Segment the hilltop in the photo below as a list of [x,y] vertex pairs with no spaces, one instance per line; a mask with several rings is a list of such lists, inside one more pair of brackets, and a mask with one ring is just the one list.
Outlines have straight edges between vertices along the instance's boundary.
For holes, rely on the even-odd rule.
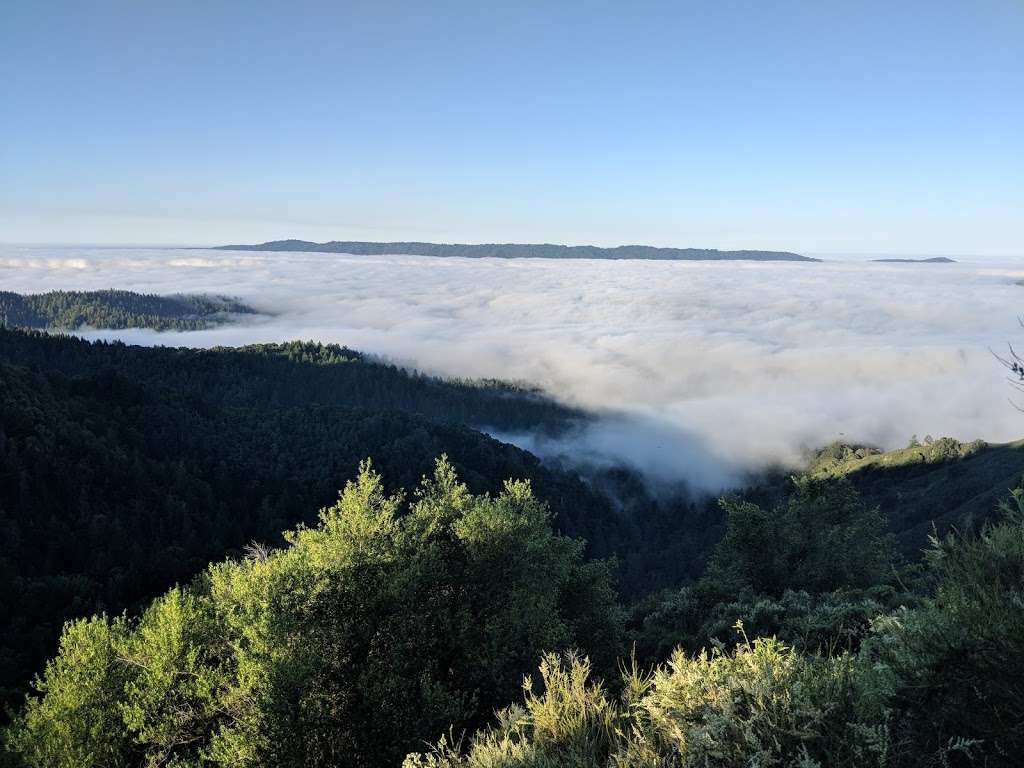
[[917,259],[911,258],[888,258],[874,259],[871,261],[882,263],[923,263],[927,264],[944,263],[956,263],[956,260],[946,257],[932,257],[928,258],[921,258]]
[[787,261],[816,262],[821,260],[790,252],[757,250],[720,251],[716,249],[668,248],[640,245],[626,245],[614,247],[601,247],[589,245],[570,246],[555,244],[438,244],[422,242],[389,242],[333,241],[322,243],[290,239],[257,244],[217,246],[216,250],[341,253],[355,255],[405,255],[477,258],[616,259],[675,260],[683,261],[716,260]]
[[0,290],[0,321],[4,326],[43,329],[75,330],[84,327],[111,329],[146,328],[157,330],[203,330],[229,321],[233,314],[255,314],[255,310],[230,297],[180,294],[167,296],[143,294],[122,290],[102,290],[98,291],[53,291],[45,293],[24,295]]

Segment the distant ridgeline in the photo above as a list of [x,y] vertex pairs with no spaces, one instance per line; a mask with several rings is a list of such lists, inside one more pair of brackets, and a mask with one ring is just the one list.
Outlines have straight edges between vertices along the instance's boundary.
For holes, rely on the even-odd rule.
[[956,263],[956,260],[946,257],[931,257],[929,258],[887,258],[873,259],[874,262],[887,263],[921,263],[926,264],[949,263]]
[[25,295],[0,290],[0,323],[11,328],[19,327],[72,330],[84,327],[109,329],[146,328],[157,330],[202,330],[227,322],[231,314],[254,314],[255,310],[236,300],[221,296],[195,295],[178,295],[162,296],[120,290],[60,291]]
[[405,255],[476,258],[614,259],[675,260],[693,261],[704,260],[732,260],[816,262],[821,260],[789,252],[753,250],[721,251],[716,249],[668,248],[639,245],[626,245],[614,247],[600,247],[587,245],[573,246],[554,244],[439,244],[420,242],[385,242],[335,241],[320,243],[292,239],[255,244],[219,246],[219,250],[341,253],[355,255]]

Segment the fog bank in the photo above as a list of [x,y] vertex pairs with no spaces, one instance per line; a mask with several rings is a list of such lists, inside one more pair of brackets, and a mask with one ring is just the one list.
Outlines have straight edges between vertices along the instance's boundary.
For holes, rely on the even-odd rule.
[[850,260],[822,263],[674,262],[347,256],[321,253],[247,253],[200,250],[56,248],[1,246],[0,289],[24,292],[112,287],[145,292],[207,292],[228,294],[277,314],[240,325],[190,333],[92,332],[87,336],[117,337],[133,343],[203,346],[303,339],[337,342],[439,374],[517,379],[537,383],[558,399],[608,414],[569,446],[544,444],[525,434],[512,439],[543,454],[574,450],[591,459],[630,462],[656,480],[681,479],[710,490],[769,463],[798,463],[804,450],[839,438],[890,447],[905,444],[912,434],[1006,441],[1024,435],[1024,417],[1007,403],[1011,392],[988,350],[1024,335],[1016,321],[1024,294],[1024,263],[887,264]]

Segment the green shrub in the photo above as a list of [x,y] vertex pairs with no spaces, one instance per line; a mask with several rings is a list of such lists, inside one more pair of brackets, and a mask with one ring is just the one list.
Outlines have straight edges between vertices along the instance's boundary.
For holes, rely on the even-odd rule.
[[215,565],[186,589],[174,589],[151,604],[137,621],[96,619],[67,625],[58,657],[50,665],[8,735],[8,746],[32,768],[103,766],[385,766],[397,764],[409,750],[453,726],[474,728],[514,696],[533,659],[547,650],[581,646],[610,666],[619,648],[619,616],[606,562],[583,562],[583,543],[552,533],[546,508],[534,498],[527,483],[510,481],[498,497],[472,496],[443,458],[407,509],[401,496],[386,496],[380,478],[366,465],[333,507],[323,510],[319,527],[291,532],[287,549],[270,553],[256,549],[246,560]]
[[976,535],[951,534],[934,542],[927,561],[938,582],[936,594],[919,609],[895,613],[876,622],[876,633],[864,650],[890,669],[897,684],[895,703],[900,724],[899,735],[904,745],[903,765],[945,765],[1018,766],[1024,751],[1024,582],[1024,491],[1018,489],[1002,520],[988,524]]
[[622,697],[611,701],[600,683],[587,681],[589,667],[586,660],[569,654],[563,661],[547,656],[539,669],[545,690],[537,696],[527,688],[525,702],[501,712],[498,724],[477,735],[465,750],[445,738],[430,753],[409,755],[404,768],[543,768],[558,766],[566,768],[696,766],[792,766],[801,768],[885,765],[889,748],[884,704],[887,692],[872,669],[846,653],[833,658],[801,654],[773,639],[744,640],[730,654],[716,648],[691,657],[678,649],[669,662],[645,676],[633,668],[624,674]]

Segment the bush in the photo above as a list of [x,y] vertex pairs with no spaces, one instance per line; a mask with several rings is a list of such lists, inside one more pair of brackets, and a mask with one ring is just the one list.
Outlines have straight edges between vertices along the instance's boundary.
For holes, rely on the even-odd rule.
[[876,621],[876,634],[864,650],[892,670],[896,683],[896,703],[905,765],[952,765],[1017,766],[1024,752],[1024,588],[1024,491],[1017,489],[1002,521],[986,525],[977,536],[953,534],[934,540],[927,561],[938,583],[935,596],[917,610],[900,612]]
[[293,766],[395,766],[409,750],[446,729],[475,727],[516,693],[522,675],[542,652],[581,646],[610,665],[619,648],[619,618],[606,562],[583,562],[582,543],[552,533],[546,508],[532,497],[528,483],[510,481],[498,497],[472,496],[443,458],[406,510],[402,497],[385,495],[380,478],[366,465],[314,529],[301,528],[288,535],[290,546],[272,554],[255,548],[248,559],[213,566],[188,588],[175,589],[152,603],[137,621],[96,619],[67,625],[58,657],[49,666],[8,735],[8,744],[28,766]]
[[731,646],[737,637],[733,627],[741,621],[749,634],[755,637],[776,637],[800,651],[811,652],[857,651],[862,640],[869,635],[873,619],[897,606],[918,603],[916,597],[884,585],[866,590],[842,590],[821,594],[788,590],[778,597],[745,593],[726,601],[712,602],[699,588],[687,587],[663,594],[634,606],[627,627],[629,639],[634,643],[636,656],[647,664],[667,660],[675,647],[680,646],[690,651],[713,645]]
[[885,718],[885,686],[879,686],[873,671],[848,654],[832,658],[801,654],[773,639],[745,639],[730,654],[716,648],[691,657],[678,649],[669,662],[646,676],[631,668],[624,676],[622,697],[611,701],[600,683],[586,681],[589,670],[586,660],[570,655],[561,660],[547,656],[539,669],[545,690],[536,696],[527,688],[525,704],[504,710],[495,726],[477,735],[463,753],[446,738],[431,753],[409,755],[404,768],[502,768],[560,766],[564,768],[699,766],[837,766],[885,765],[889,747]]

